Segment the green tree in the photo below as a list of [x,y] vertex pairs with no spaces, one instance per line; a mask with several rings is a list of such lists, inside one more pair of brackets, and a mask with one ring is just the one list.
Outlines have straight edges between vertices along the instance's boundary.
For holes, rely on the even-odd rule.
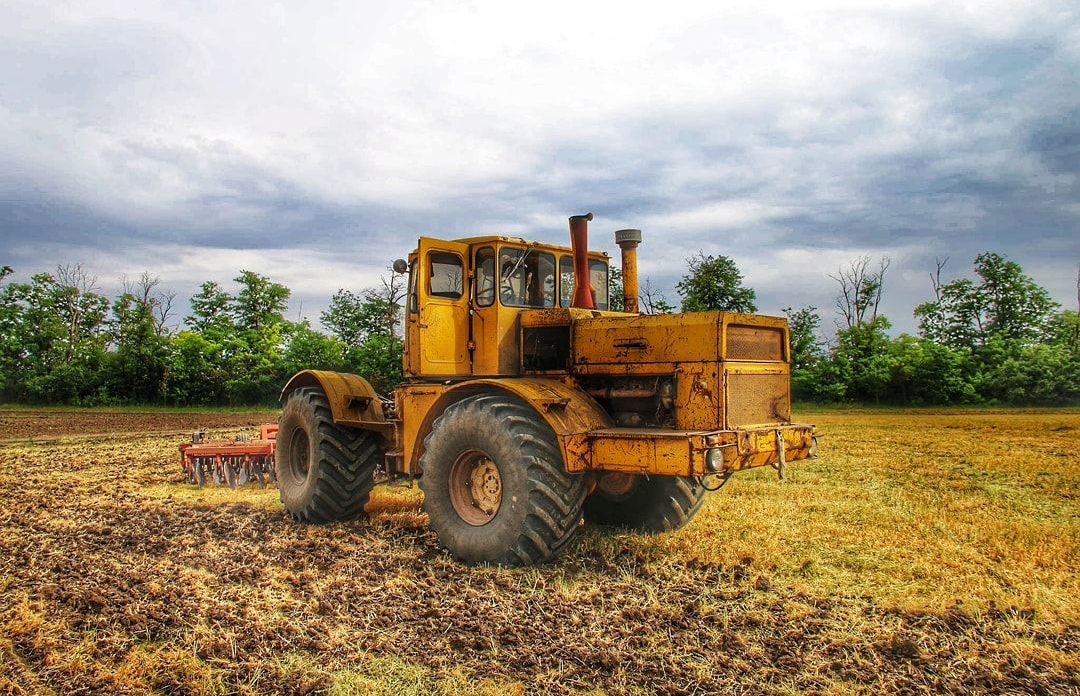
[[170,360],[169,338],[159,332],[152,304],[129,292],[124,292],[113,303],[110,325],[110,340],[115,350],[108,355],[106,367],[109,390],[115,398],[125,402],[138,403],[161,402],[167,396]]
[[609,268],[608,279],[608,309],[612,311],[624,311],[625,307],[625,298],[622,269],[613,266]]
[[688,271],[676,285],[678,292],[682,298],[682,309],[687,312],[717,310],[751,313],[757,311],[755,290],[742,285],[743,277],[733,259],[726,256],[713,256],[700,253],[687,259]]
[[676,307],[669,302],[661,290],[652,286],[650,279],[646,278],[644,284],[641,288],[640,300],[639,305],[643,313],[648,314],[666,314],[673,313]]
[[892,354],[891,377],[888,397],[890,401],[908,404],[933,404],[972,403],[980,400],[974,385],[975,364],[970,353],[933,342],[927,339],[903,334],[892,342],[890,350]]
[[292,326],[289,332],[287,341],[281,359],[282,377],[286,379],[297,372],[307,369],[314,369],[340,371],[344,366],[344,346],[341,341],[316,331],[306,322]]
[[798,399],[813,398],[816,390],[810,382],[815,378],[812,369],[823,357],[818,331],[820,327],[820,318],[815,307],[809,306],[796,310],[789,307],[782,310],[788,318],[790,337],[792,369],[792,388],[793,396]]
[[369,381],[378,393],[388,394],[403,379],[402,362],[403,341],[397,340],[392,341],[388,336],[373,335],[361,344],[348,348],[345,357],[347,368],[352,372],[362,376]]
[[287,326],[284,314],[291,291],[285,286],[257,273],[243,270],[235,280],[242,287],[232,301],[231,311],[236,329],[236,335],[227,339],[224,348],[229,376],[225,385],[233,403],[266,403],[275,400],[280,386],[280,356]]
[[191,297],[191,314],[185,317],[185,323],[194,331],[200,334],[209,341],[220,343],[236,332],[232,311],[236,300],[216,282],[208,280],[201,284],[199,292]]
[[1053,404],[1076,403],[1080,398],[1080,362],[1076,355],[1063,346],[1050,344],[1031,344],[1022,346],[1016,355],[1010,356],[993,366],[986,388],[990,396],[1006,402],[1020,404]]
[[183,405],[206,405],[222,403],[226,400],[226,372],[221,356],[221,345],[210,340],[200,333],[192,331],[181,331],[170,339],[169,377],[166,386],[166,398],[171,403]]
[[848,365],[848,373],[846,395],[849,400],[879,402],[888,398],[888,387],[891,380],[892,366],[891,343],[887,333],[891,325],[885,316],[877,316],[871,321],[865,321],[854,326],[844,328],[837,332],[834,359],[839,359]]
[[809,368],[822,357],[821,341],[818,336],[821,320],[816,307],[808,306],[795,311],[790,307],[782,309],[783,313],[788,317],[790,336],[792,365],[795,370]]
[[335,294],[328,308],[321,316],[322,321],[345,346],[344,359],[347,369],[366,378],[378,392],[387,393],[403,379],[402,358],[404,343],[399,337],[406,276],[392,272],[381,279],[381,287],[366,289],[359,294],[342,289]]
[[9,283],[0,287],[0,391],[6,398],[47,402],[72,402],[82,400],[98,388],[100,362],[104,349],[103,322],[108,300],[95,292],[95,280],[81,271],[81,266],[59,266],[56,275],[45,273],[33,275],[29,283]]
[[401,306],[392,302],[372,289],[357,293],[340,288],[332,298],[328,307],[320,316],[322,323],[340,340],[349,346],[360,345],[371,336],[380,335],[390,336],[400,319]]
[[1024,273],[1020,265],[997,253],[983,252],[976,257],[973,265],[978,281],[962,278],[945,283],[941,282],[940,275],[946,261],[939,261],[936,275],[932,275],[935,300],[916,306],[914,313],[919,322],[920,334],[934,342],[954,348],[975,349],[984,346],[995,336],[1005,340],[1028,344],[1046,340],[1052,336],[1055,314],[1060,308],[1050,297],[1048,292]]

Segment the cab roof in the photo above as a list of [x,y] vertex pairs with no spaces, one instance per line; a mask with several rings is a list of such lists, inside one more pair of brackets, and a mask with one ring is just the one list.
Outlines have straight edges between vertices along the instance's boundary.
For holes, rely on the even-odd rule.
[[[537,241],[516,237],[497,235],[484,235],[447,240],[457,243],[466,244],[471,246],[483,244],[502,243],[520,244],[526,246],[533,246],[545,249],[562,251],[568,253],[572,253],[572,249],[570,246]],[[593,256],[609,257],[608,252],[590,250],[588,255]]]

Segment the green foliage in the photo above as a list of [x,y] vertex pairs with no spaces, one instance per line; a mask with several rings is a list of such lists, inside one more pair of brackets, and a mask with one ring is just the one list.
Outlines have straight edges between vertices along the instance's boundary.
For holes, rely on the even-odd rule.
[[206,281],[201,286],[200,291],[190,299],[192,313],[184,319],[192,330],[209,340],[220,343],[235,332],[232,311],[235,301],[233,297],[222,289],[216,282]]
[[975,387],[976,364],[971,355],[925,339],[903,334],[892,342],[889,392],[891,401],[912,404],[935,404],[972,403],[980,400]]
[[710,256],[700,252],[696,255],[687,259],[688,273],[677,283],[676,287],[682,299],[682,309],[687,312],[717,310],[751,313],[757,311],[755,290],[742,286],[743,278],[734,261],[726,256]]
[[609,304],[608,309],[612,311],[624,311],[625,307],[625,296],[622,270],[617,267],[613,266],[609,268],[608,279],[608,300]]
[[823,357],[818,332],[820,328],[821,319],[817,312],[816,307],[808,306],[796,311],[789,307],[782,310],[788,319],[790,334],[792,370],[804,370],[809,368]]
[[403,342],[399,340],[391,340],[388,336],[374,335],[362,344],[349,347],[345,356],[346,370],[360,375],[369,381],[377,392],[387,394],[403,380],[402,363]]
[[[401,322],[404,276],[394,274],[382,279],[382,287],[337,291],[321,319],[332,335],[284,319],[290,289],[254,272],[240,271],[235,293],[208,280],[192,298],[185,330],[174,333],[165,325],[163,302],[170,295],[151,292],[158,281],[147,274],[111,301],[95,291],[95,281],[77,265],[35,275],[25,282],[12,282],[10,266],[0,266],[0,399],[29,402],[202,405],[275,403],[282,384],[295,372],[308,368],[351,371],[367,378],[380,393],[388,393],[403,380]],[[915,308],[921,335],[890,338],[888,318],[877,314],[888,260],[873,269],[866,257],[839,271],[838,330],[826,351],[819,337],[822,320],[815,307],[785,308],[791,331],[792,391],[796,399],[914,404],[979,403],[1056,404],[1080,401],[1080,314],[1059,308],[1015,263],[989,252],[975,258],[975,278],[934,284],[935,299]],[[731,259],[700,254],[688,260],[688,271],[678,286],[685,310],[720,309],[755,312],[754,296]],[[646,281],[640,300],[646,313],[668,312],[675,309]],[[612,309],[622,308],[622,276],[614,267],[608,278]]]
[[124,292],[114,303],[109,324],[110,341],[116,349],[106,355],[107,382],[109,390],[120,402],[153,403],[163,401],[166,395],[170,366],[170,346],[168,338],[158,333],[151,304]]
[[322,323],[331,330],[334,335],[348,346],[360,345],[373,336],[382,335],[387,336],[393,333],[400,320],[401,305],[381,295],[373,288],[358,294],[341,288],[333,297],[327,310],[321,314]]
[[224,403],[226,395],[224,385],[226,373],[221,345],[212,341],[203,334],[192,331],[181,331],[171,339],[171,359],[169,377],[166,390],[166,399],[169,403],[184,405],[211,405]]
[[936,343],[959,349],[974,349],[987,344],[993,337],[1030,342],[1048,340],[1058,305],[1050,299],[1049,293],[1026,275],[1018,264],[994,253],[982,253],[976,257],[974,265],[979,281],[962,278],[941,285],[935,278],[935,301],[921,304],[915,308],[914,315],[919,320],[920,334]]
[[1074,403],[1080,399],[1080,358],[1065,346],[1050,344],[1023,345],[1015,355],[1008,357],[999,364],[990,368],[991,378],[988,382],[988,391],[992,397],[1008,403],[1021,404],[1055,404]]
[[314,369],[340,371],[344,366],[344,344],[339,340],[316,331],[305,322],[291,328],[280,361],[281,368],[280,372],[285,378],[305,369]]

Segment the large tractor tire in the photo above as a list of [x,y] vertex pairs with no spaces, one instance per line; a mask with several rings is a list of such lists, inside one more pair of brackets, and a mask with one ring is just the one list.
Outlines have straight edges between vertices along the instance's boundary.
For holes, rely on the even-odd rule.
[[425,441],[420,486],[424,494],[423,508],[442,544],[466,563],[486,562],[507,565],[526,565],[548,561],[566,545],[578,528],[586,487],[583,477],[566,472],[553,431],[533,409],[513,397],[501,395],[479,395],[453,404],[437,419]]
[[688,477],[608,474],[599,481],[597,489],[584,502],[584,516],[588,523],[625,527],[636,531],[653,534],[677,530],[689,522],[701,508],[707,491],[696,478]]
[[374,469],[384,454],[378,435],[373,432],[339,426],[334,423],[326,396],[319,388],[307,387],[291,393],[280,417],[275,450],[276,477],[281,500],[288,511],[299,521],[320,523],[352,519],[361,515],[374,485]]

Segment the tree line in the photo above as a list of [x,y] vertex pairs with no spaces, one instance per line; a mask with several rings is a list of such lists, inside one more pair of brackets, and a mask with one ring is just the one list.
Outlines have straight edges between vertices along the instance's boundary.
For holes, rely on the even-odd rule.
[[[985,252],[974,258],[972,275],[946,282],[941,278],[948,259],[939,259],[929,279],[932,298],[913,308],[918,334],[890,337],[891,322],[880,310],[890,259],[858,258],[829,277],[838,284],[833,316],[836,331],[826,339],[822,334],[824,319],[816,307],[785,308],[791,330],[793,396],[798,400],[826,403],[845,402],[909,405],[997,403],[1020,404],[1060,404],[1080,402],[1080,314],[1062,307],[1016,263],[997,253]],[[743,286],[741,274],[731,258],[700,255],[689,260],[689,273],[677,284],[684,310],[719,309],[756,312],[756,292]],[[1080,271],[1078,267],[1077,290],[1080,307]]]
[[122,292],[112,300],[98,291],[97,279],[79,265],[61,265],[52,273],[38,273],[25,283],[3,282],[13,271],[7,265],[0,270],[0,401],[104,406],[110,404],[233,405],[274,403],[286,379],[297,371],[310,368],[350,371],[365,375],[379,391],[389,391],[401,378],[402,340],[397,329],[404,284],[401,275],[389,274],[381,286],[358,292],[340,290],[320,318],[331,334],[314,329],[307,320],[292,322],[284,317],[291,291],[286,286],[247,269],[234,278],[234,292],[213,281],[205,281],[190,302],[190,311],[179,328],[173,327],[175,294],[161,289],[159,279],[145,273],[136,280],[124,280]]
[[[263,275],[242,269],[230,290],[211,280],[202,283],[179,327],[174,293],[162,289],[159,279],[148,274],[123,282],[122,292],[110,299],[100,292],[95,278],[79,265],[61,265],[53,273],[38,273],[25,283],[10,282],[11,267],[0,267],[0,401],[30,403],[212,405],[273,404],[286,378],[304,368],[343,370],[363,375],[384,394],[402,379],[400,322],[406,279],[391,271],[376,286],[359,291],[339,290],[319,317],[328,333],[284,317],[291,290]],[[830,276],[837,284],[832,334],[822,333],[826,319],[816,307],[785,308],[791,328],[793,395],[801,401],[909,404],[1003,403],[1018,404],[1055,404],[1080,402],[1080,320],[1076,311],[1061,308],[1018,264],[992,252],[975,257],[972,277],[943,281],[944,259],[930,275],[928,300],[914,308],[918,334],[890,337],[891,321],[880,312],[889,260],[857,259]],[[688,259],[686,272],[675,286],[684,311],[757,311],[756,296],[731,258],[700,253]],[[673,313],[675,306],[645,278],[639,304],[646,313]],[[609,290],[613,309],[621,309],[622,285],[618,268],[611,269]]]

